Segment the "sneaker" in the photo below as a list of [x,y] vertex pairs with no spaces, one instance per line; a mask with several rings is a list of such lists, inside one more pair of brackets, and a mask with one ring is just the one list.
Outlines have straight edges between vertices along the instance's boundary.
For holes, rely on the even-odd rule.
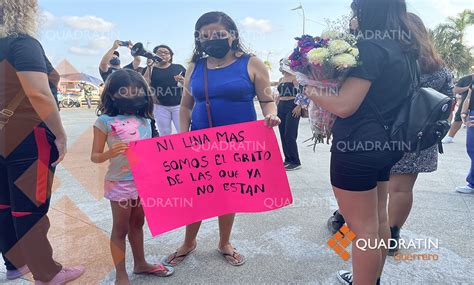
[[340,214],[338,210],[334,212],[333,216],[330,217],[327,222],[327,227],[331,234],[334,234],[339,231],[339,230],[345,223],[344,217]]
[[455,190],[456,192],[464,194],[474,194],[474,188],[469,187],[471,186],[466,185],[466,186],[457,187]]
[[286,171],[292,171],[297,170],[301,168],[301,165],[293,164],[289,164],[285,166]]
[[288,162],[284,162],[284,167],[285,167],[291,163]]
[[392,227],[390,227],[391,234],[391,238],[389,242],[389,249],[387,254],[390,256],[394,256],[398,253],[399,249],[400,231],[400,229],[396,226]]
[[449,136],[446,136],[442,141],[443,144],[449,144],[454,143],[454,138]]
[[337,272],[337,277],[339,281],[343,284],[348,285],[352,285],[353,279],[352,272],[350,271],[345,270],[341,270]]
[[62,285],[77,279],[85,272],[85,268],[82,266],[77,266],[73,267],[64,267],[52,280],[48,282],[44,282],[36,280],[34,285]]
[[26,264],[25,266],[22,267],[14,270],[7,270],[6,277],[9,280],[14,280],[19,278],[29,273],[30,271]]

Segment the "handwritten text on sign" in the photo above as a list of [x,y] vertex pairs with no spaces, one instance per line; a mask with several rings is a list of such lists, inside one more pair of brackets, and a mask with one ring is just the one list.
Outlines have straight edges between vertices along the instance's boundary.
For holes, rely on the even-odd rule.
[[290,189],[279,148],[274,131],[265,126],[263,121],[252,122],[191,132],[130,143],[127,153],[131,168],[142,202],[150,229],[154,236],[204,219],[237,212],[261,212],[268,211],[291,204],[292,198]]

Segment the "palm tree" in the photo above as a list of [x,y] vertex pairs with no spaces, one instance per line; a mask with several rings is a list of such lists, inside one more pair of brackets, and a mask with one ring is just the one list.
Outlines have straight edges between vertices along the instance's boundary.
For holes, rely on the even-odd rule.
[[470,68],[474,63],[474,59],[471,52],[474,48],[466,46],[465,41],[465,34],[467,29],[470,25],[474,25],[474,13],[472,10],[466,9],[455,17],[449,17],[446,23],[438,25],[434,30],[430,31],[431,36],[435,46],[449,68],[453,70],[456,75],[459,76],[468,73]]

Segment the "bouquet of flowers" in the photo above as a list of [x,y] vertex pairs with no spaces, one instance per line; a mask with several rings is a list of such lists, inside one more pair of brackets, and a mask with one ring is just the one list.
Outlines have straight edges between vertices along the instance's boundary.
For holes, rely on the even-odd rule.
[[[347,76],[349,69],[357,65],[359,52],[355,46],[356,42],[356,38],[348,33],[328,32],[319,37],[314,37],[309,35],[305,35],[295,38],[298,42],[297,46],[294,51],[289,57],[291,69],[296,72],[298,82],[304,86],[310,85],[320,88],[337,96],[337,90],[342,84]],[[315,144],[324,142],[325,138],[329,144],[329,139],[331,135],[331,129],[336,119],[335,115],[323,109],[312,101],[309,106],[309,115],[313,132],[313,139]]]

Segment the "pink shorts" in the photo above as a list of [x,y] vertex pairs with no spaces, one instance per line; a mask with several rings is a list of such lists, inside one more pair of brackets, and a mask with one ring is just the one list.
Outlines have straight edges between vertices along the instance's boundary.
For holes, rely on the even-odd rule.
[[104,184],[104,191],[105,189],[104,197],[111,201],[118,202],[126,200],[137,200],[139,196],[138,193],[135,182],[133,180],[127,181],[108,181],[106,180]]

